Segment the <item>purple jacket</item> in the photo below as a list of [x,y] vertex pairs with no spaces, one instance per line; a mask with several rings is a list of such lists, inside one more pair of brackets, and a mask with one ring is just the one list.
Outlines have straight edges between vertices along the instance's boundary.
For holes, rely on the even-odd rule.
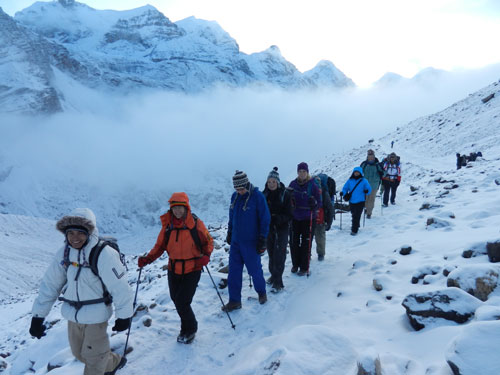
[[293,219],[299,221],[306,220],[310,220],[311,209],[308,201],[310,196],[314,197],[316,201],[316,206],[313,210],[313,221],[316,217],[318,209],[322,207],[322,200],[320,191],[318,187],[311,178],[307,183],[300,184],[296,178],[289,184],[289,188],[292,192]]

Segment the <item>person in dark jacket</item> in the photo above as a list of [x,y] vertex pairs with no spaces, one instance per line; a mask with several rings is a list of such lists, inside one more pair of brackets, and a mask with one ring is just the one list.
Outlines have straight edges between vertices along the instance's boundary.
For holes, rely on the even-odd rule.
[[318,209],[322,207],[322,202],[320,190],[309,174],[309,169],[307,163],[302,162],[297,165],[298,177],[289,184],[289,188],[293,191],[292,196],[293,217],[292,224],[292,245],[291,249],[292,265],[291,272],[303,276],[309,273],[310,257],[311,246],[316,224],[316,218]]
[[383,166],[384,171],[384,175],[382,178],[382,183],[384,187],[383,200],[383,206],[388,207],[389,197],[390,192],[390,201],[393,206],[395,204],[396,192],[401,180],[401,165],[398,157],[395,153],[391,153],[385,162]]
[[372,215],[375,202],[376,195],[381,183],[381,179],[384,173],[383,168],[379,161],[375,156],[374,151],[370,149],[367,153],[367,159],[361,163],[361,167],[363,171],[364,178],[366,178],[370,184],[372,191],[369,195],[366,196],[365,208],[366,212],[366,216],[369,220]]
[[323,261],[325,256],[326,238],[326,232],[330,230],[333,220],[334,214],[334,210],[328,188],[327,182],[328,176],[325,174],[320,174],[314,177],[316,183],[320,188],[322,200],[322,207],[318,211],[314,236],[316,244],[316,250],[319,261]]
[[231,311],[242,307],[241,302],[242,277],[243,267],[245,265],[253,281],[255,291],[257,292],[260,304],[264,304],[267,300],[266,287],[261,261],[261,257],[265,252],[271,217],[264,195],[250,183],[246,174],[241,171],[237,171],[233,177],[233,185],[236,191],[232,194],[229,215],[228,231],[226,240],[230,246],[228,282],[229,302],[221,308],[225,311]]
[[456,153],[457,162],[456,160],[456,162],[457,170],[461,169],[462,165],[462,158],[460,154],[461,153]]
[[282,276],[284,271],[286,258],[286,251],[289,233],[289,224],[292,218],[291,196],[284,184],[280,180],[277,167],[274,167],[268,176],[265,189],[262,191],[265,197],[270,211],[271,217],[269,232],[267,239],[267,250],[269,258],[269,271],[272,275],[267,282],[273,286],[271,291],[275,293],[281,291],[284,287]]
[[352,218],[351,235],[357,235],[360,225],[360,218],[364,208],[366,195],[370,194],[372,189],[369,182],[363,176],[363,171],[361,167],[355,167],[351,176],[344,185],[341,194],[344,198],[348,192],[350,197],[349,201]]

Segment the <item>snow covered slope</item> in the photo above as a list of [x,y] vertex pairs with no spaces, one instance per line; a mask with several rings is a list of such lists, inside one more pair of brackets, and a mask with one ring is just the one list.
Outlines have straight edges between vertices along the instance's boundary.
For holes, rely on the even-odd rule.
[[[23,75],[17,75],[17,86],[26,87],[24,91],[17,90],[9,99],[0,97],[3,112],[17,112],[27,107],[26,111],[37,113],[39,108],[49,112],[65,109],[65,97],[72,95],[51,79],[54,68],[85,86],[104,93],[111,91],[124,94],[141,89],[158,89],[193,93],[220,85],[238,87],[250,85],[270,85],[290,89],[308,87],[344,88],[355,85],[332,64],[323,62],[311,72],[307,74],[300,73],[293,64],[285,60],[276,46],[263,52],[249,55],[240,52],[237,42],[214,21],[206,21],[192,17],[173,23],[160,12],[150,5],[126,11],[96,10],[84,4],[73,1],[60,0],[51,2],[37,2],[15,15],[15,20],[0,11],[0,20],[6,25],[0,29],[0,36],[5,42],[5,48],[11,44],[23,46],[23,53],[29,56],[29,45],[36,44],[36,52],[30,55],[28,61],[42,71],[43,88],[50,91],[52,100],[57,103],[49,106],[33,95],[24,101],[15,98],[41,89],[32,82],[41,75],[32,68],[23,68]],[[9,79],[15,67],[22,68],[26,63],[22,57],[0,61],[0,68],[9,74],[0,76],[0,87],[12,88]]]
[[[174,373],[213,374],[314,374],[355,375],[357,362],[374,365],[378,357],[384,375],[452,375],[446,360],[450,354],[460,356],[465,351],[476,349],[485,337],[485,325],[499,326],[500,290],[496,289],[485,302],[481,302],[475,316],[466,325],[440,320],[416,333],[410,325],[401,303],[408,294],[446,289],[446,273],[454,269],[489,266],[499,270],[496,264],[489,263],[485,251],[486,242],[500,240],[500,144],[499,139],[500,85],[496,82],[438,113],[417,119],[387,135],[343,154],[329,155],[315,165],[316,169],[326,171],[335,178],[339,189],[351,172],[365,157],[367,148],[373,148],[379,158],[394,150],[402,157],[403,179],[395,205],[381,211],[379,198],[372,219],[368,220],[355,238],[349,235],[350,214],[338,215],[332,230],[327,235],[326,260],[321,262],[316,261],[314,246],[310,278],[301,278],[289,272],[291,264],[288,258],[284,277],[285,291],[276,295],[269,294],[269,301],[261,306],[252,297],[256,294],[248,285],[246,275],[243,290],[243,309],[230,314],[237,328],[232,330],[226,315],[220,311],[220,303],[208,274],[204,273],[192,305],[199,321],[199,332],[191,346],[180,345],[175,340],[180,325],[173,305],[169,298],[164,258],[145,268],[139,291],[139,303],[143,306],[134,321],[129,343],[135,348],[128,356],[129,362],[120,374],[164,374],[166,369]],[[1,306],[0,353],[10,353],[2,360],[11,375],[28,373],[45,374],[48,363],[61,366],[50,374],[80,375],[83,365],[73,360],[67,346],[65,325],[56,306],[47,319],[52,324],[46,337],[39,341],[28,336],[29,310],[35,292],[13,293],[6,291]],[[54,245],[63,241],[51,227],[54,221],[4,213],[0,219],[5,230],[0,236],[9,240],[0,242],[0,253],[21,253],[34,260],[30,270],[30,282],[7,271],[27,266],[26,258],[14,258],[0,264],[0,272],[22,290],[42,275],[44,260],[39,255],[53,252]],[[146,229],[130,226],[119,239],[128,255],[131,284],[137,281],[136,256],[152,247],[159,225]],[[221,275],[214,271],[227,262],[224,225],[212,225],[210,229],[215,239],[216,247],[210,265],[216,283]],[[487,336],[493,342],[488,355],[470,359],[474,374],[497,375],[496,338]],[[467,153],[481,150],[484,157],[457,171],[455,165],[455,152]],[[113,349],[122,350],[126,336],[122,332],[111,337]],[[409,245],[414,250],[408,255],[400,255],[400,248]],[[461,255],[466,250],[473,250],[475,256],[467,259]],[[136,214],[131,210],[123,220],[133,220]],[[210,213],[201,208],[196,210],[202,218]],[[3,190],[10,177],[8,172],[0,186]],[[495,97],[486,103],[480,100],[493,93]],[[465,337],[468,341],[455,344],[456,337]],[[431,217],[442,226],[427,224]],[[227,301],[227,290],[221,290],[222,298]],[[417,283],[412,283],[412,277],[423,276]],[[151,209],[151,218],[162,210]],[[374,280],[383,288],[375,291]],[[265,255],[264,269],[268,277]],[[58,202],[51,199],[49,206]]]

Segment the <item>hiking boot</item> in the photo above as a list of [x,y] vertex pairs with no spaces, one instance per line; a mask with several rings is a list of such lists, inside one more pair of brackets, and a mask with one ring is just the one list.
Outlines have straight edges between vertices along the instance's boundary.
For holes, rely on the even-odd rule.
[[263,304],[267,302],[267,294],[265,293],[260,293],[258,299],[260,304]]
[[182,333],[182,332],[178,335],[177,340],[178,343],[189,344],[194,340],[196,333],[197,332],[186,333]]
[[104,373],[104,375],[115,375],[117,371],[125,366],[127,362],[127,358],[125,357],[121,357],[120,361],[117,366],[116,366],[114,370],[107,372]]
[[271,275],[266,281],[266,283],[271,285],[272,283],[273,285],[273,278]]
[[349,233],[353,236],[356,236],[357,234],[357,232],[351,231],[351,233]]
[[306,275],[306,271],[302,270],[301,270],[297,272],[297,275],[300,276],[304,276]]
[[382,207],[388,207],[388,204],[382,204]]
[[231,301],[230,301],[225,305],[221,307],[222,311],[229,312],[233,311],[234,310],[241,309],[242,305],[241,302]]
[[271,292],[275,294],[281,292],[285,286],[281,285],[274,284],[271,290]]
[[396,203],[395,202],[391,202],[391,205],[395,205]]
[[371,214],[367,214],[366,217],[367,219],[371,219]]
[[298,267],[297,266],[293,266],[291,269],[292,274],[293,273],[297,273],[298,271]]
[[318,261],[323,261],[324,259],[324,255],[318,255]]

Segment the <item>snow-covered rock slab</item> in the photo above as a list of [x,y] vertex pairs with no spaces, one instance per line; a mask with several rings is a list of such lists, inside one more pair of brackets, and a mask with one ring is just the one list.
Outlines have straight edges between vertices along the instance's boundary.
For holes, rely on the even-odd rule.
[[472,324],[464,328],[462,332],[451,344],[446,355],[446,359],[452,370],[454,375],[498,375],[500,371],[500,358],[498,352],[500,345],[500,321],[483,322]]
[[408,295],[402,303],[406,310],[407,315],[413,328],[416,330],[424,329],[428,324],[436,323],[436,319],[453,321],[457,323],[465,323],[473,316],[476,309],[480,306],[482,302],[469,294],[458,288],[450,288],[426,293],[420,293]]
[[486,301],[491,293],[497,288],[500,270],[499,266],[486,264],[484,265],[475,265],[459,268],[454,270],[448,275],[447,286],[452,287],[458,287],[482,301]]

